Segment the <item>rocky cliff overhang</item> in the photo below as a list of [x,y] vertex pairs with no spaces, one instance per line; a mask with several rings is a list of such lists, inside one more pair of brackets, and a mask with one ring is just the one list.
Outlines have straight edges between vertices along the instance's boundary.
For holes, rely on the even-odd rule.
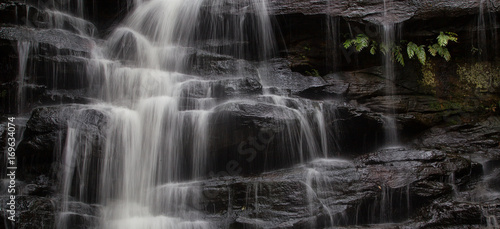
[[[412,19],[427,19],[446,16],[449,17],[456,17],[465,15],[476,14],[483,10],[486,12],[500,12],[500,0],[399,0],[311,0],[307,1],[301,0],[268,0],[268,10],[274,15],[300,14],[307,15],[325,15],[342,17],[346,19],[361,22],[369,22],[377,24],[390,23],[400,23]],[[247,0],[241,0],[238,2],[225,2],[221,3],[220,10],[230,14],[247,12],[246,13],[252,12],[253,5]]]

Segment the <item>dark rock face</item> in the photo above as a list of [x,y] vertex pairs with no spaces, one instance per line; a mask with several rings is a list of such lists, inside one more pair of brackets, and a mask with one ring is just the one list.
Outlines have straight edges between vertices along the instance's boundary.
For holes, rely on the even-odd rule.
[[472,125],[459,125],[443,128],[435,127],[423,133],[421,137],[415,140],[414,144],[427,148],[433,148],[442,150],[450,153],[463,154],[469,154],[473,153],[479,157],[483,156],[492,160],[498,160],[500,155],[498,147],[500,128],[498,117],[494,116],[482,122]]
[[[84,103],[88,102],[82,96],[80,89],[87,87],[87,63],[90,51],[96,44],[93,39],[84,36],[69,22],[81,20],[68,18],[72,16],[67,15],[65,21],[66,25],[58,29],[54,28],[54,13],[42,10],[31,5],[10,2],[1,4],[0,9],[1,14],[7,16],[0,18],[3,27],[0,27],[0,48],[5,55],[2,55],[2,69],[6,76],[1,79],[2,84],[0,87],[4,95],[1,96],[2,104],[0,108],[4,113],[23,113],[40,104],[51,104],[65,102],[75,102]],[[90,22],[86,22],[87,30],[92,30],[93,26]]]
[[478,204],[473,203],[453,202],[447,202],[445,203],[436,203],[432,205],[428,208],[423,209],[422,212],[423,216],[422,223],[418,223],[410,224],[411,227],[418,228],[451,228],[449,227],[458,228],[481,228],[486,226],[486,219],[483,213],[483,206]]
[[53,107],[42,107],[34,110],[30,119],[27,124],[23,137],[23,141],[19,144],[17,152],[18,156],[18,163],[27,168],[26,174],[34,175],[43,174],[50,174],[56,163],[60,162],[62,154],[61,150],[64,148],[64,143],[65,137],[69,128],[81,128],[87,132],[87,138],[96,138],[94,149],[95,153],[99,152],[98,138],[102,138],[102,131],[105,126],[107,118],[106,114],[101,111],[75,106],[55,106]]
[[73,51],[80,52],[88,52],[95,43],[91,40],[66,31],[60,30],[34,30],[29,28],[21,27],[2,27],[0,31],[0,38],[8,40],[12,40],[31,41],[38,43],[45,43],[58,49],[62,49],[60,54],[62,54]]
[[[459,171],[466,170],[477,171],[477,165],[465,162],[464,167],[454,167],[454,162],[449,160],[449,156],[439,151],[426,151],[402,149],[392,149],[376,152],[356,159],[354,163],[341,160],[318,160],[295,168],[265,173],[257,177],[225,177],[208,180],[199,184],[203,199],[196,209],[202,209],[227,224],[236,226],[282,228],[313,228],[331,225],[346,225],[385,222],[403,220],[404,216],[412,214],[420,207],[452,192],[453,183],[448,183],[443,178],[455,173],[459,179],[465,178]],[[452,207],[459,212],[460,205]],[[471,215],[477,215],[477,212],[472,212]],[[477,220],[482,219],[479,213]],[[468,160],[461,158],[457,160]]]
[[[411,18],[418,18],[423,19],[436,17],[437,12],[444,13],[451,17],[467,14],[473,14],[478,11],[479,5],[479,1],[455,1],[451,2],[443,0],[420,2],[404,0],[398,1],[391,1],[385,6],[383,0],[371,1],[333,1],[323,0],[306,2],[299,0],[286,1],[280,0],[271,0],[269,5],[270,11],[277,15],[286,14],[301,14],[312,15],[317,14],[336,15],[356,20],[362,20],[380,23],[384,22],[388,20],[393,23],[397,23],[402,22]],[[388,13],[387,17],[383,16],[386,9]]]
[[[320,139],[302,139],[296,135],[305,128],[312,128],[312,132],[319,132],[313,120],[314,115],[313,110],[301,115],[297,110],[306,109],[310,106],[320,106],[315,102],[307,100],[289,98],[287,102],[287,107],[265,103],[246,101],[229,102],[216,107],[210,122],[211,128],[218,134],[211,134],[212,155],[217,155],[215,162],[215,171],[226,171],[226,162],[235,160],[242,168],[242,172],[254,174],[259,172],[293,165],[319,156],[321,152],[310,152],[309,143],[316,144]],[[349,157],[372,150],[383,143],[383,124],[380,116],[354,107],[327,103],[322,103],[326,130],[335,141],[330,142],[339,144],[329,146],[332,150],[328,155],[343,154]],[[334,135],[340,131],[342,135]]]
[[[381,35],[381,22],[403,23],[408,40],[436,39],[433,32],[459,28],[461,44],[477,38],[461,38],[480,31],[463,29],[471,25],[476,27],[480,1],[450,1],[436,0],[423,2],[398,0],[384,6],[384,1],[269,0],[269,8],[282,30],[279,40],[284,57],[271,59],[263,63],[255,62],[255,50],[243,57],[231,56],[231,50],[238,48],[249,49],[253,44],[238,44],[219,41],[185,50],[186,60],[197,67],[179,72],[205,77],[210,86],[213,99],[223,103],[214,109],[210,122],[210,167],[206,179],[185,185],[193,189],[187,196],[202,196],[184,206],[169,206],[154,210],[158,214],[186,208],[199,212],[223,228],[359,228],[360,223],[369,228],[471,228],[489,226],[494,228],[499,216],[500,128],[498,117],[493,116],[481,122],[474,112],[454,106],[450,101],[442,101],[448,94],[435,96],[419,89],[420,66],[410,66],[410,71],[397,68],[398,78],[395,82],[386,81],[380,62],[380,57],[341,49],[341,35],[363,33],[376,37]],[[16,108],[18,88],[24,84],[35,85],[22,89],[28,98],[25,113],[35,106],[59,103],[86,103],[87,71],[89,52],[100,40],[82,35],[84,31],[102,37],[131,8],[123,1],[86,1],[83,11],[84,17],[95,23],[84,22],[83,30],[66,19],[61,29],[53,29],[48,9],[63,8],[76,15],[78,6],[60,1],[31,1],[27,3],[0,0],[0,71],[6,74],[0,79],[1,111],[5,114],[18,112]],[[34,108],[18,149],[19,165],[25,169],[20,177],[27,182],[20,185],[19,228],[54,227],[57,217],[66,217],[69,229],[98,226],[100,214],[95,198],[89,197],[87,203],[70,203],[67,209],[75,214],[58,215],[62,202],[53,173],[61,169],[61,151],[69,132],[88,144],[95,163],[101,156],[101,147],[108,116],[106,109],[94,109],[77,105]],[[333,139],[326,155],[346,157],[353,160],[312,160],[325,155],[307,149],[308,140],[290,138],[292,132],[298,132],[305,119],[311,123],[319,106],[324,116],[328,139]],[[395,110],[398,130],[411,147],[378,150],[384,143],[384,115],[391,109]],[[192,109],[189,98],[205,98],[208,92],[200,89],[205,85],[187,85],[181,110]],[[29,45],[27,80],[19,82],[20,43]],[[234,5],[219,9],[229,18],[234,14],[252,12],[250,1],[242,0],[235,11]],[[131,55],[118,49],[114,57],[126,63]],[[443,75],[456,71],[456,67],[451,67],[442,61]],[[276,95],[287,95],[279,105],[268,102]],[[462,56],[472,48],[461,46],[452,56]],[[5,125],[0,125],[0,142],[5,142]],[[490,11],[498,12],[500,6],[492,0],[493,7]],[[229,50],[223,55],[210,53],[214,50]],[[394,86],[394,95],[387,95],[387,89]],[[222,102],[237,96],[241,101]],[[237,74],[246,75],[245,79],[233,79]],[[458,121],[461,125],[439,126]],[[7,196],[0,196],[1,203],[6,201]],[[0,219],[5,221],[4,212],[0,212]],[[77,128],[83,133],[70,132]],[[452,87],[445,83],[439,87]],[[0,193],[5,193],[2,183]]]

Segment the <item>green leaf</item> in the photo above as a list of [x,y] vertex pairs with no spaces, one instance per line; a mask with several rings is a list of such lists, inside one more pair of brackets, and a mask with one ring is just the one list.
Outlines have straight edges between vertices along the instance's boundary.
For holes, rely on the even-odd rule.
[[438,42],[438,43],[441,47],[445,47],[448,43],[450,41],[456,42],[458,41],[457,34],[450,32],[446,32],[446,35],[445,33],[441,31],[437,38]]
[[343,43],[343,47],[346,49],[350,48],[352,45],[354,40],[353,39],[349,39],[347,40]]
[[355,47],[357,52],[359,52],[363,50],[364,48],[369,46],[369,39],[366,35],[362,34],[358,34],[355,40]]
[[447,35],[446,35],[442,32],[441,31],[439,36],[438,34],[437,41],[438,39],[438,43],[441,47],[446,46],[448,42]]
[[417,49],[417,45],[415,43],[411,42],[409,42],[407,46],[407,52],[409,59],[412,59],[414,57],[415,53],[415,52]]
[[372,41],[371,43],[371,47],[370,52],[372,55],[375,55],[377,50],[377,47],[378,45],[376,41]]
[[422,46],[417,47],[415,54],[416,53],[418,59],[422,65],[424,65],[426,61],[426,54],[425,50],[424,45],[420,45]]
[[404,61],[404,57],[402,53],[401,52],[401,47],[399,46],[394,46],[392,50],[393,57],[403,66],[405,65]]
[[459,35],[453,32],[446,32],[446,34],[448,34],[450,36],[456,37]]
[[443,58],[447,61],[449,61],[451,59],[451,55],[448,50],[447,48],[443,48],[442,55]]
[[436,56],[438,51],[438,47],[439,48],[441,47],[437,44],[433,44],[435,45],[429,45],[428,48],[429,53],[433,56]]

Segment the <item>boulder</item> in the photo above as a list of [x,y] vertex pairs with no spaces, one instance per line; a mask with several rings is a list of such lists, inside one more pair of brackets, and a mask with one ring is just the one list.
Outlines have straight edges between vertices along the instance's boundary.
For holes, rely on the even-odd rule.
[[[383,123],[380,115],[350,106],[326,102],[318,102],[303,99],[280,97],[281,103],[258,102],[249,100],[231,101],[220,105],[214,108],[210,123],[210,130],[216,130],[215,134],[210,134],[211,155],[217,155],[214,165],[215,170],[225,170],[225,163],[234,160],[243,167],[243,172],[253,174],[272,169],[281,168],[324,155],[344,155],[349,157],[367,152],[383,144]],[[326,135],[326,142],[321,142],[320,131],[324,131]],[[322,144],[326,144],[328,152],[323,152]],[[321,123],[317,118],[318,114],[323,116]],[[262,99],[266,99],[265,95]]]
[[57,169],[56,167],[60,162],[63,152],[61,152],[65,145],[65,141],[68,128],[78,128],[84,136],[81,137],[93,142],[93,153],[98,154],[100,148],[99,139],[103,137],[102,131],[105,127],[107,120],[107,116],[106,111],[72,105],[62,105],[60,106],[47,106],[34,109],[24,132],[22,140],[18,145],[17,156],[19,165],[27,169],[23,175],[27,178],[42,174],[49,175],[52,169]]

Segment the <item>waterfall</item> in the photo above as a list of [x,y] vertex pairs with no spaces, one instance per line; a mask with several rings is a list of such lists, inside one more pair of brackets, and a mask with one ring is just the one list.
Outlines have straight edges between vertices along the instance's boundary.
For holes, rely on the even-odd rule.
[[32,45],[30,41],[18,41],[17,46],[18,53],[19,57],[19,62],[18,60],[19,65],[18,67],[19,71],[17,80],[18,84],[16,99],[17,103],[17,112],[20,113],[25,109],[26,105],[25,87],[26,81],[26,73],[28,62],[28,60],[31,48]]
[[[209,136],[218,130],[210,130],[210,121],[222,117],[216,111],[237,104],[248,104],[265,103],[278,108],[276,116],[288,116],[298,123],[281,123],[282,127],[277,133],[279,159],[291,158],[292,162],[303,162],[320,156],[327,157],[330,150],[330,134],[325,128],[328,111],[320,104],[288,97],[283,90],[276,94],[266,92],[254,98],[231,98],[222,100],[217,98],[220,86],[233,88],[245,79],[258,79],[267,91],[266,79],[270,78],[267,65],[264,61],[277,54],[272,27],[265,1],[150,0],[146,1],[135,1],[133,11],[111,34],[102,45],[94,50],[88,65],[90,93],[98,102],[78,109],[82,112],[95,109],[109,117],[102,137],[85,136],[85,128],[77,125],[70,125],[63,154],[63,171],[62,180],[65,199],[58,221],[59,228],[71,228],[71,216],[78,213],[70,205],[77,202],[99,204],[101,218],[98,228],[215,228],[214,223],[206,220],[201,209],[196,207],[202,198],[197,182],[207,177],[208,167],[215,159],[209,156]],[[236,58],[235,74],[209,76],[197,73],[197,69],[206,63],[207,58]],[[75,26],[75,31],[83,35],[92,36],[93,28],[76,19],[69,20],[65,14],[54,12],[54,27],[60,28],[62,19]],[[253,75],[244,70],[245,60],[257,63],[258,75]],[[84,174],[97,174],[94,179]]]
[[[477,20],[477,37],[475,43],[473,39],[473,48],[477,48],[481,60],[485,60],[485,58],[493,57],[497,56],[498,45],[498,41],[497,32],[498,26],[496,16],[494,3],[488,0],[481,0],[479,6],[479,12]],[[487,31],[490,30],[490,33]]]
[[[391,50],[395,47],[396,33],[395,26],[387,14],[389,10],[390,2],[388,3],[384,0],[384,21],[382,25],[383,31],[382,38],[383,44],[385,44],[388,49],[386,54],[383,58],[384,68],[384,73],[386,80],[386,96],[388,97],[390,104],[395,100],[394,93],[395,95],[395,81],[396,79],[394,61],[391,53],[395,50]],[[398,144],[398,136],[395,115],[395,111],[394,107],[390,107],[387,111],[388,115],[384,119],[386,145],[389,146],[393,146]]]

